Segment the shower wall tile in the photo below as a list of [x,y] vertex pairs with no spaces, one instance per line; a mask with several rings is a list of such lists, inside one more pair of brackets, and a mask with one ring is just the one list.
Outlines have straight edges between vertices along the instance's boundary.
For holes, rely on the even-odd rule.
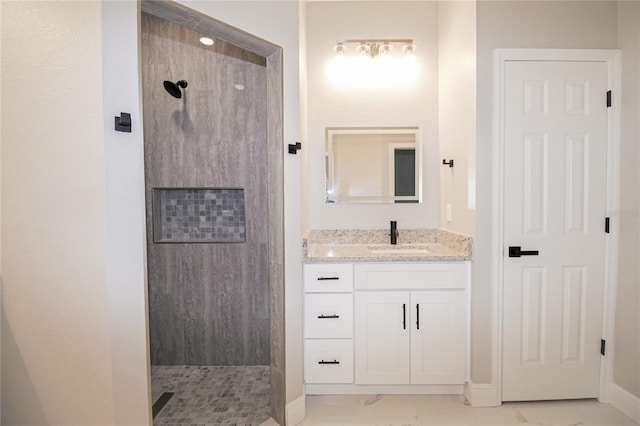
[[245,225],[245,212],[244,189],[172,189],[154,188],[153,193],[153,230],[155,242],[244,242],[246,234]]
[[[268,153],[268,169],[267,173],[270,188],[284,187],[283,140],[282,127],[278,125],[282,120],[282,106],[279,102],[282,97],[282,82],[281,78],[282,58],[282,52],[278,51],[267,58],[269,66],[267,70],[268,88],[267,98],[268,102],[267,111]],[[276,218],[284,217],[284,192],[271,193],[269,199],[270,223],[269,246],[277,257],[271,256],[270,261],[274,262],[283,261],[284,257],[284,224]]]
[[268,168],[267,172],[269,188],[278,188],[278,191],[271,191],[268,201],[269,211],[269,293],[271,311],[270,316],[270,353],[272,394],[271,403],[271,416],[280,424],[285,424],[286,390],[286,362],[285,339],[285,323],[284,252],[284,222],[280,218],[284,218],[284,164],[283,151],[284,143],[281,123],[283,119],[282,114],[282,50],[278,50],[267,58],[267,127],[268,137],[267,148]]
[[[285,374],[283,370],[272,366],[270,370],[271,378],[271,417],[280,425],[286,425],[286,417],[285,413],[286,407],[286,401],[284,396],[286,392],[285,383]],[[274,395],[278,395],[278,398],[274,398]]]
[[[267,104],[267,67],[244,59],[248,57],[217,41],[211,50],[192,43],[197,33],[177,25],[142,13],[142,58],[145,149],[145,181],[147,201],[150,337],[152,365],[266,365],[270,363],[270,295],[269,262],[271,255],[269,224],[274,223],[271,197],[281,198],[282,190],[269,187]],[[151,201],[154,188],[238,188],[244,191],[245,243],[159,244],[152,239],[153,208]],[[175,99],[165,92],[161,82],[165,80],[177,81],[182,79],[189,81],[181,99]],[[284,326],[277,332],[283,334]]]
[[282,114],[283,114],[282,102],[283,94],[282,69],[282,50],[279,49],[267,58],[267,82],[267,110],[269,111],[268,126],[269,137],[268,144],[268,151],[275,154],[279,152],[280,161],[282,161],[283,141],[283,129],[280,124],[283,120]]
[[153,0],[146,0],[141,2],[142,11],[148,14],[159,16],[167,20],[182,26],[193,29],[199,24],[202,19],[201,16],[194,13],[184,13],[184,9],[174,6],[169,2]]
[[284,278],[283,265],[275,262],[269,262],[270,288],[270,332],[271,336],[270,355],[270,365],[284,370],[285,366],[284,360],[285,348],[285,342],[284,335],[278,331],[284,329],[284,321],[285,317],[284,304],[284,290],[282,285],[280,285]]

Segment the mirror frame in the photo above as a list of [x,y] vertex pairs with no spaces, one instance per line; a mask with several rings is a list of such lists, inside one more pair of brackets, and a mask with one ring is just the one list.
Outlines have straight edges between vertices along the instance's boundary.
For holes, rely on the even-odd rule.
[[[423,189],[422,152],[420,130],[418,126],[399,126],[395,127],[325,127],[325,203],[330,204],[419,204],[423,202],[422,197]],[[338,135],[366,135],[368,134],[374,135],[397,134],[405,134],[414,135],[415,163],[415,182],[416,194],[412,196],[334,196],[333,189],[335,184],[334,149],[334,137]],[[389,171],[389,179],[392,180],[393,174],[393,161]],[[382,169],[380,173],[382,176]]]

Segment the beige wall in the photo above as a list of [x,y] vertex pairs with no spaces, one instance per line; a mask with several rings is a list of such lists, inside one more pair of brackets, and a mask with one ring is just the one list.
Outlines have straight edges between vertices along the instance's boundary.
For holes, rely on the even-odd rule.
[[[438,147],[438,133],[437,2],[342,2],[310,2],[307,6],[307,33],[308,131],[306,145],[308,152],[308,176],[307,199],[309,208],[308,228],[315,229],[358,228],[388,228],[390,220],[397,220],[401,236],[403,227],[439,227],[440,171]],[[325,204],[325,171],[324,167],[325,127],[351,127],[356,126],[420,126],[423,151],[423,204],[377,205],[351,205]],[[325,74],[327,65],[334,57],[334,47],[338,39],[356,39],[360,38],[413,39],[417,46],[416,58],[420,68],[420,75],[416,83],[409,87],[391,90],[387,89],[369,90],[343,88],[339,89],[329,83]],[[350,54],[355,52],[354,45],[350,45]]]
[[620,160],[620,210],[612,213],[612,220],[618,221],[620,228],[618,274],[616,305],[614,361],[614,383],[640,398],[640,232],[640,172],[638,166],[640,159],[640,150],[638,144],[640,135],[640,2],[618,2],[618,40],[622,55],[622,89],[621,98],[622,106]]
[[[441,175],[441,228],[473,235],[475,231],[475,209],[470,204],[475,198],[476,75],[476,6],[474,1],[449,1],[439,3],[438,11],[439,45],[438,65],[439,69],[439,92],[438,96],[439,114],[439,133],[440,157],[447,160],[454,159],[454,168],[440,165]],[[446,220],[446,204],[451,204],[451,221]]]
[[476,182],[477,187],[476,212],[476,232],[472,284],[472,353],[471,378],[474,383],[490,383],[492,379],[492,333],[491,328],[492,314],[496,308],[493,304],[492,284],[497,278],[497,271],[493,270],[495,249],[492,245],[492,217],[498,213],[493,211],[492,176],[494,167],[492,149],[493,53],[496,48],[617,48],[617,10],[615,2],[603,1],[478,1],[477,6],[477,107]]
[[110,353],[108,295],[106,272],[106,238],[101,69],[100,2],[2,2],[2,191],[2,339],[2,424],[23,424],[108,425],[114,423]]

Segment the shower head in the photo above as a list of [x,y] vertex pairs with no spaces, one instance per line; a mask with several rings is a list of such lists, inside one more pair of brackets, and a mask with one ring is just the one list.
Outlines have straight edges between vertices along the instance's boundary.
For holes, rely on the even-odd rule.
[[166,91],[171,95],[176,98],[181,98],[182,96],[182,92],[180,88],[186,88],[188,84],[186,80],[181,80],[175,83],[174,83],[170,81],[164,81],[163,84]]

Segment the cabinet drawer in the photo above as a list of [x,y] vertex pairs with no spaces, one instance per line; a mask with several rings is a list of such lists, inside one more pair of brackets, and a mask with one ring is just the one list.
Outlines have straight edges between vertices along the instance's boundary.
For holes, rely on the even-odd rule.
[[466,288],[468,279],[468,267],[467,262],[432,262],[416,264],[380,263],[355,264],[354,272],[356,289],[377,289],[384,290],[407,289],[437,289]]
[[305,294],[304,333],[306,338],[352,338],[353,334],[353,294]]
[[306,339],[304,350],[304,375],[306,383],[352,383],[354,374],[353,371],[353,339],[326,339],[320,340],[310,339]]
[[324,264],[304,264],[304,288],[305,292],[351,292],[353,289],[353,264],[341,264],[328,263]]

